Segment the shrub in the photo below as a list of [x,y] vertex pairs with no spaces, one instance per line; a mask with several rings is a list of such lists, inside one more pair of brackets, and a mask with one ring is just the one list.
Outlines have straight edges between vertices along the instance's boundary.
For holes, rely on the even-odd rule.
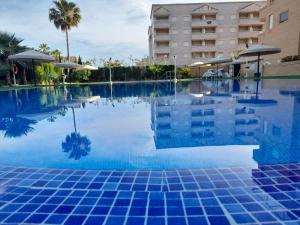
[[49,84],[52,82],[57,82],[61,79],[62,75],[62,73],[61,69],[57,68],[52,64],[44,63],[46,64],[41,64],[36,66],[35,71],[37,78],[37,82],[39,83],[43,83],[47,82]]
[[73,71],[67,79],[70,81],[75,82],[88,82],[90,80],[91,72],[92,71],[86,70],[77,70]]
[[177,68],[177,72],[180,77],[180,78],[184,79],[186,78],[190,78],[191,76],[191,69],[187,67],[182,67],[184,68]]

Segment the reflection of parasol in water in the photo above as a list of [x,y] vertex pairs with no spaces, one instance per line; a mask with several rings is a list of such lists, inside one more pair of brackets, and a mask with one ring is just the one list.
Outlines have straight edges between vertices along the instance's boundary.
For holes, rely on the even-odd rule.
[[256,93],[255,97],[253,97],[249,99],[242,99],[238,100],[238,103],[242,104],[249,107],[264,107],[273,106],[277,104],[277,101],[270,99],[259,99],[258,93],[258,89],[260,80],[258,78],[256,81]]

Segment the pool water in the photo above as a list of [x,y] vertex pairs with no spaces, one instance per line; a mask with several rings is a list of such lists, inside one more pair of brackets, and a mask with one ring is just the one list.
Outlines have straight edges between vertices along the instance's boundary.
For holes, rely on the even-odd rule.
[[300,87],[300,80],[268,80],[256,81],[252,80],[240,81],[208,81],[178,82],[175,86],[174,82],[117,84],[109,85],[92,85],[57,87],[47,87],[32,89],[23,89],[0,92],[0,165],[69,169],[136,170],[152,170],[220,168],[285,163],[300,163]]

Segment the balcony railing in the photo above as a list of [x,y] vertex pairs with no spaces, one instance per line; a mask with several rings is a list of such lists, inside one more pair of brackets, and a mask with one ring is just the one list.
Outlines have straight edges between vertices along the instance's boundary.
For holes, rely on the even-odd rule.
[[153,23],[154,28],[169,28],[170,26],[170,21],[168,20],[154,20]]
[[239,23],[239,25],[263,25],[264,23],[259,20],[261,19],[257,18],[246,18],[248,19],[244,18],[240,18]]
[[241,38],[254,38],[252,37],[256,38],[255,37],[257,38],[261,31],[239,31],[238,37]]
[[216,50],[216,46],[214,45],[208,45],[204,46],[200,45],[192,45],[192,52],[215,52]]
[[215,20],[203,20],[193,19],[192,22],[192,27],[216,27],[217,25],[217,21]]
[[213,40],[217,38],[217,34],[215,33],[207,33],[193,32],[192,35],[192,40],[211,39]]
[[154,52],[154,53],[158,54],[162,54],[166,53],[166,54],[170,53],[170,47],[157,47],[159,46],[155,47]]
[[155,40],[160,41],[169,41],[170,39],[170,35],[168,34],[155,34],[154,36]]

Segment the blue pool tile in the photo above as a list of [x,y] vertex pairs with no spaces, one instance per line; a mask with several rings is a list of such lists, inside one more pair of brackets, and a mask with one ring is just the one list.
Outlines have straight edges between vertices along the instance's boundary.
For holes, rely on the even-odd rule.
[[70,216],[65,222],[64,224],[67,225],[82,225],[84,222],[86,218],[86,216]]
[[168,225],[179,225],[186,224],[185,217],[168,217],[167,219]]
[[168,207],[167,210],[167,215],[170,216],[183,216],[184,214],[183,208],[177,207]]
[[258,211],[263,211],[264,209],[263,207],[256,203],[246,203],[248,204],[243,204],[243,205],[247,210],[251,212]]
[[74,210],[73,214],[84,214],[86,215],[90,213],[93,208],[94,207],[88,206],[77,206]]
[[55,213],[62,214],[68,214],[72,212],[74,208],[74,206],[62,205],[58,207],[55,211]]
[[96,215],[107,215],[110,210],[110,207],[96,207],[92,210],[91,214]]
[[25,213],[15,213],[13,214],[4,221],[7,223],[21,223],[31,214]]
[[48,216],[48,214],[34,214],[30,216],[26,221],[26,223],[37,224],[41,224]]
[[266,212],[260,212],[258,213],[253,213],[252,215],[260,222],[269,222],[276,221],[276,220],[270,213]]
[[57,207],[57,205],[42,205],[37,211],[37,212],[42,213],[50,213],[54,211]]
[[128,207],[113,207],[110,212],[110,215],[119,216],[123,216],[121,215],[125,216],[127,213]]
[[248,214],[232,214],[232,216],[237,223],[239,224],[248,223],[252,223],[256,221]]
[[205,217],[188,217],[188,224],[191,225],[208,225],[207,220],[206,221]]
[[147,217],[147,225],[165,225],[165,218],[163,217]]
[[132,208],[131,206],[129,213],[130,216],[145,216],[146,210],[146,208]]
[[219,207],[205,207],[205,210],[208,215],[222,215],[224,214],[223,210]]
[[185,210],[186,210],[186,214],[191,216],[192,215],[203,215],[203,209],[200,207],[186,207]]
[[5,207],[0,210],[0,212],[14,212],[16,211],[24,205],[21,204],[9,204],[5,206]]
[[226,217],[224,216],[209,216],[208,218],[211,225],[230,225],[230,223]]
[[4,221],[7,217],[11,215],[10,213],[0,213],[0,222]]
[[105,217],[103,216],[89,216],[86,221],[85,224],[86,225],[102,225],[105,219]]
[[145,218],[143,217],[128,217],[127,220],[126,225],[144,225],[145,221]]
[[297,219],[296,216],[295,216],[289,211],[272,211],[272,214],[279,219],[283,221],[295,220]]
[[164,216],[165,214],[165,208],[148,208],[148,216],[158,217],[160,216]]
[[123,224],[125,220],[125,217],[108,217],[106,223],[104,224],[108,225],[112,225]]

